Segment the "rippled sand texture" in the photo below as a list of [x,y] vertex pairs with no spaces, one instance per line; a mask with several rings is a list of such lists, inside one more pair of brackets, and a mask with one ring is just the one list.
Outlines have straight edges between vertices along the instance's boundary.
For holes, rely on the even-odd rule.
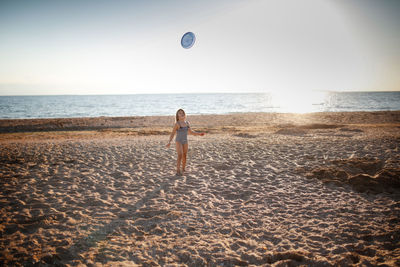
[[[397,184],[400,171],[400,136],[398,127],[380,127],[335,128],[311,127],[274,129],[270,131],[236,131],[191,138],[187,174],[181,177],[175,175],[175,150],[165,148],[168,135],[136,137],[122,134],[105,138],[103,133],[97,133],[90,138],[69,138],[45,139],[46,135],[27,141],[2,139],[0,154],[1,163],[0,216],[0,263],[5,265],[54,264],[158,265],[219,266],[274,265],[278,266],[295,265],[323,266],[338,265],[400,265],[400,189]],[[375,191],[373,186],[358,188],[350,179],[363,174],[373,179],[386,170],[395,175],[394,184],[379,184],[381,190]]]

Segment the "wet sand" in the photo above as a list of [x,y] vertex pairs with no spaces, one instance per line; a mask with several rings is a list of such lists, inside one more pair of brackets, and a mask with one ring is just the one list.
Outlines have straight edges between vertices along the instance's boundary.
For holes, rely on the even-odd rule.
[[176,151],[165,147],[175,116],[154,117],[18,120],[0,120],[0,264],[22,266],[37,264],[48,265],[165,266],[269,266],[331,266],[400,265],[400,112],[353,112],[349,113],[282,114],[249,113],[245,114],[188,116],[193,129],[208,132],[205,137],[189,136],[188,171],[184,176],[175,176]]

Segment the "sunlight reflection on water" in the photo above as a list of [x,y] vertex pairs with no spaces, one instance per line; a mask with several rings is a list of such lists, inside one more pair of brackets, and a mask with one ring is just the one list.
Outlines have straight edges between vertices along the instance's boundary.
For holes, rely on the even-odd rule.
[[330,96],[328,92],[306,92],[308,93],[300,92],[283,92],[279,93],[272,93],[271,98],[272,106],[279,108],[279,112],[288,113],[304,113],[317,112],[322,111],[325,104],[329,100]]

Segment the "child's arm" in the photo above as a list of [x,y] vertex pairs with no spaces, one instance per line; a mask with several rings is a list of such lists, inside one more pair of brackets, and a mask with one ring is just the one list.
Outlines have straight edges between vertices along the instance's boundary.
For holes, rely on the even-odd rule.
[[188,129],[188,133],[192,135],[199,136],[203,136],[206,134],[203,132],[196,132],[192,130],[191,129],[190,124],[188,124],[189,128]]
[[170,136],[168,144],[166,146],[168,149],[170,146],[171,142],[173,138],[176,133],[177,130],[179,126],[177,122],[176,124],[175,124]]

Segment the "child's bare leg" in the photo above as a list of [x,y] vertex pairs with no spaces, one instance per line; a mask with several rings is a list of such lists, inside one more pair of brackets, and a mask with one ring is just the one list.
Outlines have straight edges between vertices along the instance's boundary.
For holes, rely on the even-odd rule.
[[178,142],[176,142],[176,145],[177,155],[178,153],[177,158],[177,174],[180,174],[181,173],[180,168],[181,163],[183,154],[183,149],[182,144],[181,144]]
[[186,162],[188,149],[188,145],[187,143],[182,146],[183,150],[182,153],[183,151],[182,156],[182,171],[185,172]]

